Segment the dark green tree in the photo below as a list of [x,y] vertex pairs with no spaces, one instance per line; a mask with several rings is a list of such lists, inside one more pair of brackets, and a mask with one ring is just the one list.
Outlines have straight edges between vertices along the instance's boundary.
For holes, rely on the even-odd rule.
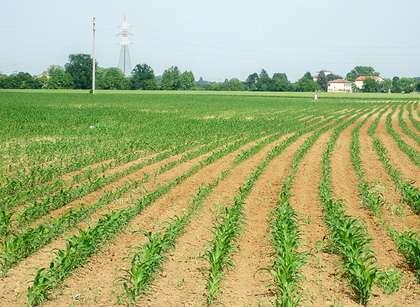
[[112,90],[120,90],[127,89],[128,87],[128,81],[121,70],[118,68],[98,68],[97,77],[97,86],[99,89]]
[[368,78],[363,82],[362,92],[368,92],[370,93],[379,92],[381,88],[381,84],[380,86],[379,82],[375,81],[376,80],[372,78]]
[[376,70],[372,67],[368,66],[357,66],[351,70],[346,76],[346,79],[350,81],[355,81],[357,77],[362,76],[379,76],[379,73],[375,71]]
[[134,68],[132,72],[131,81],[131,88],[134,89],[149,90],[153,90],[157,88],[157,81],[153,70],[149,65],[145,64],[139,64],[134,67]]
[[180,81],[180,72],[178,68],[179,67],[173,66],[163,72],[162,76],[161,85],[162,89],[167,90],[176,90],[180,89],[181,86]]
[[53,65],[48,68],[46,75],[47,74],[46,88],[53,89],[61,89],[72,88],[73,86],[73,82],[72,77],[68,72],[67,73],[63,67],[57,65]]
[[186,71],[182,73],[181,73],[179,77],[180,89],[185,90],[189,90],[193,88],[195,80],[194,74],[190,71]]
[[282,92],[291,90],[290,89],[290,83],[285,73],[274,73],[272,79],[272,90]]
[[91,88],[92,84],[92,57],[88,54],[71,54],[69,57],[69,62],[65,64],[65,71],[72,76],[73,84],[73,88],[80,89],[87,89]]
[[260,73],[256,82],[256,90],[259,91],[268,91],[272,90],[272,80],[265,69],[262,69]]
[[394,93],[401,93],[402,91],[401,86],[400,88],[399,77],[395,76],[392,79],[391,88],[391,92]]
[[245,82],[246,88],[246,89],[250,91],[254,91],[257,90],[257,85],[258,79],[259,77],[257,73],[251,73],[247,78]]
[[316,91],[318,88],[318,84],[314,81],[312,76],[310,72],[308,72],[300,79],[299,80],[296,85],[296,90],[299,92],[309,92]]
[[328,80],[326,76],[324,71],[321,71],[318,76],[317,83],[319,88],[323,91],[327,91],[328,87]]

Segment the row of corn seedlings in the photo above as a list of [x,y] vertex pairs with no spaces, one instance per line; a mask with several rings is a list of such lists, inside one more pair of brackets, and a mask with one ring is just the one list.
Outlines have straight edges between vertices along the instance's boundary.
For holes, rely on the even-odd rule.
[[376,191],[372,185],[367,182],[365,178],[365,174],[363,169],[360,154],[360,130],[362,126],[366,123],[373,114],[378,113],[375,111],[370,114],[363,120],[356,125],[352,132],[351,153],[352,164],[359,182],[358,186],[362,200],[362,203],[368,208],[376,215],[378,215],[384,203],[383,195]]
[[[114,174],[108,177],[101,177],[97,178],[91,183],[77,187],[70,188],[66,191],[62,191],[56,195],[50,196],[40,203],[35,202],[16,217],[17,223],[15,229],[23,229],[28,223],[37,219],[43,216],[50,211],[56,209],[60,208],[64,205],[74,200],[82,197],[102,187],[107,184],[124,177],[142,168],[162,160],[170,156],[171,152],[166,152],[151,158],[145,161],[131,166],[125,170]],[[224,142],[216,142],[191,151],[187,151],[181,158],[173,162],[168,163],[161,168],[161,172],[168,170],[183,162],[201,155],[213,150],[215,146],[219,145]],[[4,224],[0,219],[0,230],[3,229],[7,230],[11,228],[11,218],[4,220]],[[178,149],[171,154],[176,154],[180,151]],[[11,217],[10,213],[4,212],[10,217]]]
[[[381,211],[385,202],[383,195],[374,189],[374,187],[367,181],[360,154],[360,129],[376,111],[370,114],[354,128],[352,132],[351,153],[352,164],[358,179],[358,186],[360,195],[362,200],[362,204],[372,212],[378,224],[386,223],[381,218]],[[386,294],[391,294],[399,289],[401,277],[401,273],[395,269],[391,269],[386,271],[382,270],[378,272],[376,280],[378,284]],[[387,229],[391,231],[391,225],[386,225]],[[398,235],[398,232],[393,231],[394,235]]]
[[165,230],[153,234],[149,233],[147,234],[149,241],[147,244],[139,247],[132,258],[130,271],[128,277],[124,278],[125,282],[123,284],[126,297],[129,303],[134,303],[136,299],[139,295],[143,294],[149,284],[154,277],[156,272],[166,258],[166,253],[175,246],[176,240],[182,233],[191,220],[192,216],[199,210],[202,204],[205,199],[219,182],[229,175],[234,168],[243,161],[248,159],[257,153],[266,145],[278,139],[279,135],[276,134],[265,139],[249,149],[243,151],[237,155],[232,164],[228,169],[221,172],[220,176],[211,183],[200,187],[196,195],[185,214],[181,217],[177,217]]
[[180,217],[176,217],[163,231],[152,233],[147,233],[149,241],[144,245],[138,247],[133,256],[131,262],[131,266],[128,276],[123,278],[124,280],[123,287],[128,303],[134,304],[138,296],[142,295],[155,276],[156,273],[166,259],[167,252],[174,247],[177,239],[184,231],[186,226],[191,222],[192,218],[201,207],[206,198],[223,179],[230,175],[233,169],[242,162],[250,158],[260,151],[264,146],[278,139],[278,134],[265,139],[249,149],[243,151],[237,155],[230,167],[222,171],[218,177],[210,183],[200,186],[195,196],[189,206],[185,214]]
[[[45,222],[21,232],[12,234],[4,241],[2,253],[2,272],[5,273],[13,266],[23,259],[27,257],[56,238],[82,221],[86,219],[99,209],[103,208],[115,200],[119,198],[125,193],[134,189],[148,181],[151,176],[146,173],[144,178],[126,183],[101,197],[95,204],[88,206],[82,206],[76,209],[71,209],[61,216]],[[175,167],[177,164],[171,164],[171,168],[161,168],[152,176],[155,177]],[[191,156],[188,152],[185,156]],[[207,148],[202,148],[203,151]],[[180,159],[183,161],[186,159]]]
[[[420,191],[413,183],[404,181],[400,172],[391,164],[386,148],[378,138],[374,136],[377,128],[373,128],[371,131],[371,136],[373,139],[373,145],[379,159],[387,172],[393,180],[396,186],[400,192],[403,200],[405,202],[411,207],[416,214],[419,214],[420,210]],[[405,257],[407,262],[414,271],[418,281],[420,284],[420,239],[419,234],[413,231],[408,231],[400,233],[389,227],[388,228],[389,235],[393,238],[401,254]]]
[[231,262],[230,256],[235,246],[235,241],[240,233],[242,224],[244,204],[255,183],[272,160],[278,156],[289,146],[305,133],[314,130],[315,126],[308,129],[304,129],[300,130],[272,149],[265,158],[253,171],[245,182],[240,188],[234,199],[232,206],[227,208],[220,222],[215,228],[214,234],[214,238],[208,251],[207,256],[210,268],[207,283],[207,303],[212,305],[220,291],[220,283],[223,277],[225,269]]
[[418,134],[410,129],[405,121],[403,117],[404,107],[405,106],[401,106],[398,115],[399,127],[400,127],[402,132],[409,137],[414,140],[417,144],[418,145],[420,145],[420,138]]
[[415,103],[413,103],[411,104],[411,108],[408,108],[409,114],[409,119],[414,127],[417,131],[420,131],[420,122],[415,119],[413,113],[415,112],[419,112],[416,109],[417,105],[418,107],[419,102]]
[[295,211],[290,203],[291,191],[300,163],[306,154],[323,133],[332,127],[327,126],[315,132],[309,137],[305,141],[299,148],[294,155],[292,159],[290,174],[286,178],[283,183],[279,196],[278,204],[274,212],[274,218],[272,224],[272,240],[275,252],[275,258],[272,269],[272,272],[277,292],[276,306],[296,306],[299,304],[298,289],[298,283],[300,276],[299,271],[305,260],[304,254],[298,252],[299,241],[300,237],[297,221],[297,216]]
[[407,144],[395,130],[392,125],[392,117],[394,113],[398,109],[394,108],[393,112],[391,112],[387,115],[386,120],[386,128],[387,132],[391,135],[393,139],[400,149],[400,150],[406,154],[409,158],[416,166],[420,166],[420,155],[418,151]]
[[359,303],[366,305],[372,293],[372,287],[377,277],[377,270],[375,266],[375,259],[369,245],[370,240],[363,224],[357,219],[345,214],[345,206],[342,201],[334,199],[331,194],[331,156],[338,138],[343,130],[351,124],[354,119],[336,128],[333,132],[322,157],[322,173],[319,191],[324,210],[324,217],[330,232],[330,238],[339,254],[342,258],[345,271],[351,286],[357,296]]
[[95,225],[81,232],[77,235],[67,240],[67,246],[58,252],[56,257],[50,264],[48,269],[39,269],[32,285],[28,290],[28,303],[31,305],[38,305],[47,298],[49,292],[58,286],[71,272],[85,263],[91,255],[98,251],[101,247],[118,233],[135,217],[139,214],[148,206],[204,167],[214,162],[229,153],[239,148],[243,144],[243,140],[229,144],[224,148],[217,151],[208,157],[192,167],[183,174],[170,181],[144,196],[133,206],[125,209],[115,211],[105,216]]
[[402,196],[403,201],[409,205],[416,214],[420,214],[420,192],[419,188],[414,185],[414,183],[403,179],[402,175],[399,170],[394,167],[389,159],[389,155],[387,150],[381,141],[376,137],[374,137],[373,142],[374,148],[376,152],[379,159],[387,172],[393,180],[396,186],[400,192]]

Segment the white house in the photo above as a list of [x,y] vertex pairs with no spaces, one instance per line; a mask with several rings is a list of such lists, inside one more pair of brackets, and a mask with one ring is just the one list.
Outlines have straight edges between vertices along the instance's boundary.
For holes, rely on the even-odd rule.
[[372,79],[376,81],[377,82],[383,82],[384,80],[384,79],[378,76],[360,76],[358,77],[357,77],[354,83],[355,85],[358,89],[362,89],[365,81],[368,79]]
[[352,92],[352,82],[345,80],[341,79],[337,79],[328,82],[328,92]]

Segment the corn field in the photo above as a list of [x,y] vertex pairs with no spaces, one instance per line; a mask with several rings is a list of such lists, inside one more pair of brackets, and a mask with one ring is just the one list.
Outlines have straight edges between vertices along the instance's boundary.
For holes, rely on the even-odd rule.
[[99,93],[94,96],[79,92],[2,91],[0,99],[0,306],[273,306],[418,306],[420,301],[420,145],[420,101],[417,96],[393,95],[322,95],[316,103],[310,95],[289,94],[165,93]]

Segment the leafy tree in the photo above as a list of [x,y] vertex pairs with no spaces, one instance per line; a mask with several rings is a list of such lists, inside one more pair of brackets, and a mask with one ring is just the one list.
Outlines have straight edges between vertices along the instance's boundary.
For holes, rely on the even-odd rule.
[[257,85],[258,79],[259,77],[257,73],[253,73],[248,76],[245,82],[246,88],[246,89],[250,91],[254,91],[257,90]]
[[398,82],[401,89],[403,93],[410,93],[414,91],[415,89],[416,82],[414,78],[409,78],[401,77]]
[[362,76],[379,76],[379,73],[375,71],[375,69],[369,66],[357,66],[351,70],[346,76],[346,79],[350,81],[355,81],[357,77]]
[[319,74],[317,81],[318,87],[323,91],[327,91],[328,87],[328,80],[326,76],[324,71],[321,71]]
[[65,71],[70,74],[73,80],[73,88],[80,89],[87,89],[91,88],[92,80],[92,60],[90,55],[86,54],[71,54],[69,57],[69,62],[65,64]]
[[167,90],[176,90],[180,89],[180,72],[178,68],[179,67],[173,66],[163,72],[162,76],[161,85],[162,89]]
[[192,72],[190,71],[186,71],[179,75],[179,77],[180,89],[184,90],[188,90],[192,89],[195,81],[195,78]]
[[259,91],[268,91],[272,90],[272,80],[266,71],[267,70],[262,69],[256,81],[256,90]]
[[272,79],[272,90],[282,92],[290,90],[290,83],[285,73],[274,73]]
[[243,82],[236,78],[229,79],[231,80],[226,79],[223,84],[223,90],[230,91],[241,91],[245,90],[245,86]]
[[420,81],[418,80],[415,87],[416,92],[420,92]]
[[392,80],[391,88],[391,92],[394,93],[401,93],[402,91],[402,90],[399,83],[399,77],[395,76],[394,76]]
[[379,92],[381,88],[381,85],[375,79],[371,78],[367,78],[363,83],[362,92],[371,92],[369,93]]
[[119,68],[98,68],[97,77],[97,84],[98,88],[102,89],[111,90],[118,90],[127,89],[128,87],[128,81],[124,74],[123,73]]
[[47,75],[47,77],[46,88],[53,89],[57,89],[72,88],[73,86],[73,82],[72,77],[68,72],[67,73],[63,67],[57,65],[53,65],[48,68],[46,75]]
[[8,76],[4,74],[1,74],[0,72],[0,88],[2,89],[6,89],[8,85]]
[[152,90],[157,88],[157,81],[153,70],[149,65],[145,64],[139,64],[134,67],[134,68],[132,72],[131,81],[131,88],[133,89]]
[[312,76],[310,72],[308,72],[300,79],[299,80],[296,85],[296,90],[299,92],[307,92],[316,91],[318,88],[318,84],[314,81]]
[[339,79],[342,79],[342,76],[333,74],[329,74],[327,75],[326,76],[327,82]]

